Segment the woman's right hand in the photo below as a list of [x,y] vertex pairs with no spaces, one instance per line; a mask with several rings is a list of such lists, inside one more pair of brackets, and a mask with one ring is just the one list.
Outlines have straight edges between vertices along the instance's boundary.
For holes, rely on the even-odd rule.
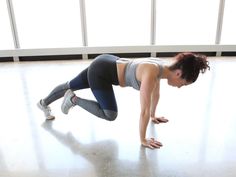
[[142,146],[152,149],[154,149],[158,148],[158,149],[163,146],[161,142],[159,142],[153,138],[149,138],[151,139],[146,139],[142,142]]

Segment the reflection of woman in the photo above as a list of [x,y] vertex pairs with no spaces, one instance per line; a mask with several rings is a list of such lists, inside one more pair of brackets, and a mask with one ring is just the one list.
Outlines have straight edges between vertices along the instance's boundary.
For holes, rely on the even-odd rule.
[[[68,114],[69,109],[74,106],[77,105],[100,118],[111,121],[116,119],[118,111],[115,97],[112,85],[118,85],[122,87],[130,86],[137,90],[140,90],[140,102],[141,106],[140,121],[140,140],[143,146],[151,148],[158,148],[162,146],[162,144],[153,138],[149,139],[146,138],[146,130],[150,117],[154,123],[167,122],[168,120],[164,118],[159,118],[155,116],[156,107],[159,99],[159,95],[160,79],[166,79],[169,85],[179,88],[183,86],[188,85],[196,81],[200,72],[204,73],[209,66],[205,56],[192,53],[181,53],[174,57],[175,61],[169,65],[163,65],[160,60],[150,59],[136,59],[132,60],[116,57],[118,56],[104,54],[99,56],[91,63],[89,67],[84,70],[73,79],[67,83],[57,86],[46,98],[41,100],[38,104],[39,108],[44,111],[47,119],[54,119],[50,112],[49,104],[65,95],[61,108],[63,113]],[[87,88],[90,88],[96,99],[96,101],[86,99],[76,96],[73,91]]]
[[[83,170],[79,171],[81,169],[81,165],[78,166],[78,170],[76,166],[73,166],[73,172],[76,171],[76,176],[92,176],[101,177],[134,176],[146,177],[156,176],[154,171],[156,170],[156,161],[155,152],[149,154],[150,158],[147,160],[144,148],[140,148],[140,153],[136,155],[140,158],[137,162],[137,158],[133,159],[133,155],[130,157],[126,155],[127,151],[123,151],[119,149],[119,144],[112,140],[105,140],[88,143],[79,142],[79,138],[74,137],[72,132],[63,133],[59,131],[53,127],[53,121],[45,121],[42,125],[42,127],[62,144],[69,148],[74,155],[78,155],[84,158],[78,158],[78,163],[81,164],[81,160],[86,159],[89,164],[86,169],[86,165]],[[125,155],[125,160],[119,157]],[[95,169],[95,173],[93,176],[93,169]],[[75,162],[76,156],[73,161],[73,163]],[[69,157],[65,160],[68,161]]]

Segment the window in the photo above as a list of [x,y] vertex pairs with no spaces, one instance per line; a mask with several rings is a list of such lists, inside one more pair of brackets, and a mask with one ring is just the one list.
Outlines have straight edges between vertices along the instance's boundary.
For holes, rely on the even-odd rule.
[[150,45],[150,30],[151,6],[151,2],[146,0],[86,0],[87,27],[88,35],[88,46],[108,46],[145,45]]
[[11,31],[10,22],[7,9],[6,1],[4,0],[0,0],[0,40],[0,50],[14,49],[14,46],[13,39]]
[[219,0],[177,0],[179,1],[173,0],[157,0],[156,5],[157,10],[156,11],[157,16],[156,21],[156,44],[167,45],[181,45],[204,44],[214,44],[215,42],[216,31],[218,12],[219,4]]
[[235,21],[236,13],[235,9],[236,5],[236,1],[234,0],[226,0],[225,3],[224,15],[223,24],[221,40],[221,44],[236,44],[236,33],[235,35],[236,29]]
[[14,8],[16,19],[16,23],[18,28],[19,38],[21,48],[43,48],[66,47],[77,47],[82,45],[81,35],[80,16],[80,6],[79,1],[71,0],[19,0],[12,0]]

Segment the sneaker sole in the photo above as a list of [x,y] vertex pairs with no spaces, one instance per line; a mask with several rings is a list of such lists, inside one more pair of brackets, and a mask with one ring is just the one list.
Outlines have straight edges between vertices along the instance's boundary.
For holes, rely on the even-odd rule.
[[[51,115],[49,116],[45,116],[46,118],[46,120],[54,120],[55,118],[55,116]],[[43,110],[42,105],[40,103],[41,99],[37,104],[37,106],[42,112]]]

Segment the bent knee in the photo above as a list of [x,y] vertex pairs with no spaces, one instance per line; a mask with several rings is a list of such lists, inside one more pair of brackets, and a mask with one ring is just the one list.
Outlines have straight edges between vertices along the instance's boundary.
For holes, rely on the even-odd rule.
[[118,113],[115,111],[108,110],[104,110],[104,113],[106,117],[104,118],[109,121],[114,121],[117,117]]

